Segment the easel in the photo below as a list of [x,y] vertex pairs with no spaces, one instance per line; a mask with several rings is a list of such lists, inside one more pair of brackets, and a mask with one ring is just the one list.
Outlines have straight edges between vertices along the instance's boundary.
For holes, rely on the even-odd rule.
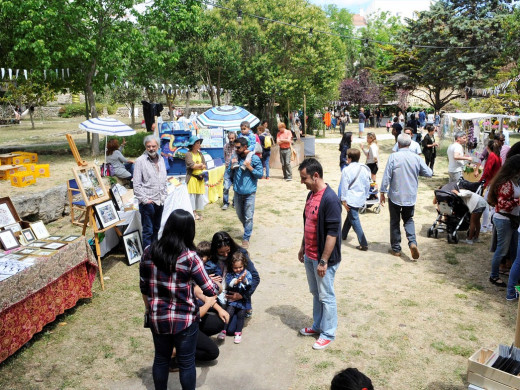
[[[90,199],[81,188],[81,192],[87,207],[85,213],[85,218],[83,223],[82,236],[85,236],[87,227],[89,224],[93,229],[95,246],[101,286],[104,291],[104,284],[101,259],[101,252],[99,242],[99,233],[103,233],[109,229],[114,228],[118,237],[122,237],[122,233],[117,226],[122,220],[120,220],[110,226],[100,229],[96,221],[94,210],[94,205],[105,201],[110,198],[103,184],[102,187],[106,196],[95,199]],[[81,159],[79,152],[71,135],[69,134],[65,134],[73,155],[79,167],[88,167],[89,164],[84,160]],[[102,185],[101,179],[98,175],[98,179]],[[99,176],[99,172],[96,167],[96,171]]]

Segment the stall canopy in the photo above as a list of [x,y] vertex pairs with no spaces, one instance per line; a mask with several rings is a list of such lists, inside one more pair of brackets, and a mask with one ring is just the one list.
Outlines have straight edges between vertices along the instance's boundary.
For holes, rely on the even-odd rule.
[[240,131],[240,122],[247,121],[250,123],[250,127],[257,125],[260,121],[257,117],[241,107],[237,106],[231,106],[228,105],[224,106],[213,107],[197,117],[197,122],[201,125],[207,127],[219,127],[223,128],[227,131]]
[[116,119],[112,118],[93,118],[83,122],[79,124],[79,128],[88,132],[95,133],[107,136],[128,136],[136,134],[136,131],[127,125],[120,121]]

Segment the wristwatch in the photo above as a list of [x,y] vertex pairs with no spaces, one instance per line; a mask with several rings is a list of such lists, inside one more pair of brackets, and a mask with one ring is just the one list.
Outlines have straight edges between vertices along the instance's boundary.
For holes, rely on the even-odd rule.
[[323,259],[322,258],[319,262],[319,265],[322,266],[326,265],[328,263]]

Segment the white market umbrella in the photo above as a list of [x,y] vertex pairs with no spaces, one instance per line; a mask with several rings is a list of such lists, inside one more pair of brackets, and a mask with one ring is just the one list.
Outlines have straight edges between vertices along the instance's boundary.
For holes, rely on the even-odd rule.
[[257,125],[260,121],[257,117],[242,107],[225,105],[223,106],[213,107],[197,117],[197,122],[203,126],[208,127],[220,127],[228,131],[240,131],[240,123],[244,121],[248,121],[251,127]]
[[136,131],[129,126],[118,120],[113,118],[93,118],[83,122],[79,124],[79,128],[88,132],[100,134],[105,136],[105,163],[106,161],[106,138],[109,136],[128,136],[136,134]]

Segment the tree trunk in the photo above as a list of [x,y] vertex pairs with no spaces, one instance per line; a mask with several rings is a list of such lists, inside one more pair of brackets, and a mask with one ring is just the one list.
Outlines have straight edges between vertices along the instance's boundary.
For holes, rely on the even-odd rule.
[[[91,68],[87,76],[85,88],[90,108],[90,113],[92,118],[97,118],[98,114],[96,109],[95,98],[94,92],[92,86],[92,80],[94,76],[96,67],[96,61],[95,59],[91,65]],[[99,134],[92,134],[91,155],[95,156],[99,155],[100,151],[99,142]]]
[[131,117],[131,126],[134,127],[135,127],[135,103],[133,102],[132,101],[130,109]]
[[31,123],[32,130],[33,129],[35,129],[35,127],[33,115],[33,111],[31,109],[32,106],[29,107],[29,112]]
[[218,71],[217,82],[217,92],[216,90],[217,98],[217,102],[218,106],[221,106],[221,90],[220,81],[221,71],[220,67]]
[[188,118],[189,118],[191,114],[190,111],[190,91],[188,90],[186,90],[186,100],[185,113],[185,117]]
[[208,69],[206,69],[206,84],[211,101],[212,106],[214,107],[216,106],[215,95],[215,91],[213,90],[213,86],[210,74]]
[[[85,103],[85,115],[87,121],[90,117],[89,107],[88,103],[87,94],[86,88],[84,91]],[[86,132],[87,134],[87,145],[91,145],[91,137],[90,132]]]

